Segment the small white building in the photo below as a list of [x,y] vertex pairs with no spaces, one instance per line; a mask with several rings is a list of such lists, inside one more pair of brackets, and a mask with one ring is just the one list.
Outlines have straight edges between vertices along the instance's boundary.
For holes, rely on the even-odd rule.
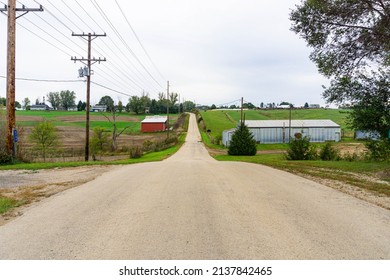
[[[291,130],[289,120],[247,120],[245,123],[253,135],[256,141],[263,144],[280,143],[288,143],[291,136],[293,138],[296,133],[302,133],[303,136],[309,137],[311,142],[318,142],[333,141],[337,142],[341,140],[341,126],[330,120],[291,120]],[[222,142],[226,146],[228,146],[235,129],[231,129],[223,132]]]
[[94,105],[96,106],[92,106],[90,109],[90,112],[106,112],[107,110],[107,106],[105,105]]

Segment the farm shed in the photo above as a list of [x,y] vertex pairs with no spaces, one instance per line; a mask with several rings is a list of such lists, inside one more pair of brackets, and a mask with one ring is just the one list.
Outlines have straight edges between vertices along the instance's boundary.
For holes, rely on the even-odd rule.
[[162,131],[166,130],[167,126],[167,117],[165,116],[147,116],[141,123],[141,131],[144,132],[153,132]]
[[[310,137],[311,142],[340,141],[341,137],[341,129],[339,125],[330,120],[291,120],[291,133],[289,130],[289,120],[247,120],[245,122],[257,142],[265,144],[274,143],[289,143],[289,136],[293,137],[297,133],[301,133],[305,136]],[[223,137],[222,142],[227,147],[235,130],[235,129],[223,131]]]

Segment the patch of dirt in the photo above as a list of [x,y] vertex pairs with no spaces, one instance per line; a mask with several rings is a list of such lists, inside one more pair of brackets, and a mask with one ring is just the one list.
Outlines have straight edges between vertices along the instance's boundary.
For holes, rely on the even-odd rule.
[[0,216],[0,226],[6,223],[12,219],[23,214],[26,208],[32,204],[30,203],[35,203],[45,198],[74,187],[81,185],[94,179],[106,172],[120,167],[118,166],[84,166],[86,167],[65,168],[61,169],[41,170],[10,170],[0,171],[0,195],[18,200],[24,201],[26,205],[15,208]]

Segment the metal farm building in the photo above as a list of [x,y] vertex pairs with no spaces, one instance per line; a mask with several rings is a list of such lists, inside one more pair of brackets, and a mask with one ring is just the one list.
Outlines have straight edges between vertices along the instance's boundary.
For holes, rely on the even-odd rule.
[[[291,120],[291,132],[290,129],[290,125],[289,120],[247,120],[245,122],[257,142],[265,144],[276,143],[288,143],[290,135],[292,138],[297,133],[301,133],[305,136],[310,137],[310,142],[341,141],[341,129],[339,125],[330,120]],[[222,141],[225,146],[228,146],[235,129],[223,131],[223,137]]]

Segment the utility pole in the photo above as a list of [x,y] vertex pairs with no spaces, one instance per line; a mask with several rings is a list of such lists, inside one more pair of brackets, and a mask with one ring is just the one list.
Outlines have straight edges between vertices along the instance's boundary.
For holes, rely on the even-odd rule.
[[[0,12],[7,14],[8,20],[8,28],[7,51],[7,82],[6,95],[7,123],[6,148],[8,154],[12,154],[14,159],[16,155],[16,149],[13,137],[16,128],[15,107],[15,94],[16,90],[15,85],[15,59],[16,53],[15,49],[16,37],[16,19],[30,12],[42,12],[43,10],[42,6],[39,8],[26,8],[23,4],[21,8],[16,8],[16,0],[9,0],[8,5],[3,8],[0,8]],[[16,12],[24,12],[17,17]]]
[[289,143],[291,143],[291,132],[292,124],[291,126],[292,118],[292,104],[290,104],[289,111]]
[[89,130],[90,124],[89,126],[90,120],[90,88],[91,76],[92,72],[91,69],[91,65],[97,62],[99,63],[106,60],[105,58],[101,59],[100,57],[96,59],[97,58],[91,58],[91,45],[92,41],[98,37],[105,37],[107,34],[95,34],[90,33],[86,34],[78,34],[72,33],[72,36],[78,36],[83,38],[87,36],[88,48],[88,58],[82,58],[70,57],[75,62],[80,61],[86,65],[87,67],[82,76],[87,76],[87,82],[86,105],[86,129],[85,152],[85,161],[89,161]]
[[241,127],[243,124],[243,96],[241,99],[241,117],[240,122],[241,120]]
[[169,89],[170,85],[168,80],[167,83],[167,139],[169,139],[169,102],[170,104],[169,99]]

